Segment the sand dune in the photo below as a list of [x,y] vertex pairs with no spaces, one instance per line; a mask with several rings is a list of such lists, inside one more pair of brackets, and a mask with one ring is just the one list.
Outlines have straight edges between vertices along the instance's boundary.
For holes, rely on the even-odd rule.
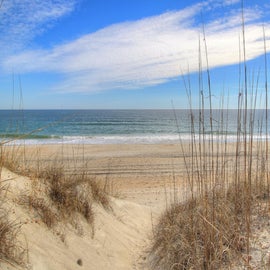
[[[172,145],[157,146],[149,145],[89,145],[85,146],[71,145],[66,146],[60,145],[46,146],[29,146],[16,149],[17,156],[22,151],[24,155],[24,162],[30,166],[35,165],[37,161],[44,166],[52,162],[55,164],[56,160],[60,160],[61,164],[65,166],[66,170],[80,171],[82,167],[87,168],[87,172],[97,180],[110,182],[112,192],[116,197],[111,197],[112,210],[106,210],[101,206],[95,203],[94,208],[95,217],[94,226],[89,225],[81,216],[75,221],[79,224],[77,229],[67,224],[63,224],[53,230],[49,230],[35,215],[32,211],[16,203],[18,197],[25,192],[31,190],[31,182],[29,178],[18,175],[3,168],[1,177],[9,186],[8,200],[11,217],[21,223],[22,238],[21,242],[28,247],[29,269],[49,270],[74,269],[148,269],[144,259],[145,252],[151,238],[153,223],[165,207],[170,203],[172,196],[171,191],[173,187],[173,168],[178,156],[178,150]],[[11,265],[2,263],[1,269],[13,269]]]
[[[151,216],[155,215],[150,207],[137,204],[129,201],[112,198],[112,210],[106,210],[99,205],[94,205],[95,220],[94,224],[94,228],[81,218],[76,222],[81,226],[79,234],[71,225],[62,224],[65,228],[60,226],[58,230],[63,234],[64,240],[60,237],[56,231],[50,230],[37,218],[33,214],[32,209],[25,209],[16,203],[16,198],[24,191],[30,188],[31,184],[29,179],[15,174],[3,168],[1,179],[9,183],[8,205],[12,217],[22,224],[21,228],[22,232],[21,239],[21,243],[28,247],[29,264],[29,269],[49,270],[74,269],[144,269],[142,256],[151,232]],[[14,269],[11,264],[1,263],[1,269]]]

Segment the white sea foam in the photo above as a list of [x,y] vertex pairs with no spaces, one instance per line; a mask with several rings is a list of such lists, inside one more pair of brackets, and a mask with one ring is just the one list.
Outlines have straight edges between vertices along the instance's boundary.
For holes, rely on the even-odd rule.
[[[191,141],[191,139],[196,141],[203,140],[203,137],[198,135],[191,136],[190,134],[152,134],[136,135],[125,135],[87,136],[63,136],[62,138],[40,139],[35,139],[15,140],[9,144],[17,145],[24,144],[28,145],[55,144],[172,144]],[[211,140],[223,142],[233,142],[237,141],[237,135],[214,135],[212,136],[208,134],[204,136],[204,140]],[[253,135],[253,141],[261,141],[267,139],[267,135]],[[243,137],[240,137],[240,140],[243,140]]]

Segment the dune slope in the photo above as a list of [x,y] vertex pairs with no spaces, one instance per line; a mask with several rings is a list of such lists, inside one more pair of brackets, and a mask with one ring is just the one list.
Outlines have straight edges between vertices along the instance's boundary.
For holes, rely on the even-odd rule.
[[[22,205],[18,204],[18,198],[25,192],[31,190],[31,179],[17,175],[3,168],[1,176],[1,180],[9,185],[6,206],[10,214],[10,218],[21,225],[20,240],[21,245],[27,248],[27,262],[23,268],[44,270],[79,269],[147,269],[143,262],[143,256],[142,252],[147,245],[148,240],[151,233],[151,221],[152,213],[149,207],[119,199],[111,198],[111,202],[112,210],[105,210],[102,206],[97,204],[93,205],[95,216],[93,225],[87,223],[82,216],[77,215],[72,222],[57,225],[55,228],[49,229],[37,216],[33,210]],[[0,261],[1,269],[20,269],[11,264]]]

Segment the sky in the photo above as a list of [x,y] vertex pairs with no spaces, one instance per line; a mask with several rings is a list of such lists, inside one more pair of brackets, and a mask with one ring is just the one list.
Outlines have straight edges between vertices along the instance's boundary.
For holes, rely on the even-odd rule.
[[[184,0],[18,0],[0,0],[0,109],[157,109],[188,108],[189,102],[187,91],[191,90],[192,104],[194,108],[199,106],[199,91],[209,100],[207,82],[207,66],[210,73],[213,107],[228,106],[236,109],[239,91],[243,86],[244,59],[246,63],[249,92],[257,88],[259,93],[264,91],[265,79],[269,68],[265,70],[265,63],[270,63],[269,55],[270,49],[270,4],[268,0],[222,0],[188,1]],[[261,97],[258,106],[264,107],[263,97]],[[226,105],[221,105],[221,100],[226,100]],[[243,43],[243,21],[245,26]]]

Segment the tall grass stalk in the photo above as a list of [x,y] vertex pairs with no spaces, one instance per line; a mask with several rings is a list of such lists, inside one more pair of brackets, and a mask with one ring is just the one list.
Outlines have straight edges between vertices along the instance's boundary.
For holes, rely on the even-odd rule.
[[[220,99],[220,110],[214,110],[212,106],[212,90],[205,30],[203,27],[203,42],[199,39],[198,58],[199,62],[198,83],[199,103],[198,109],[193,109],[192,100],[193,93],[189,76],[183,76],[184,87],[186,91],[189,104],[190,126],[190,133],[189,152],[183,153],[187,176],[187,180],[191,192],[190,199],[185,202],[171,205],[161,217],[158,224],[154,230],[154,239],[150,258],[152,269],[226,269],[238,266],[251,269],[253,261],[251,255],[252,223],[253,217],[265,208],[264,203],[265,198],[269,198],[268,159],[268,94],[266,44],[265,34],[263,31],[265,59],[265,88],[262,99],[266,99],[264,111],[257,110],[258,105],[260,70],[249,73],[246,57],[246,47],[244,5],[243,0],[241,6],[242,10],[241,17],[242,26],[239,41],[239,83],[237,116],[235,120],[236,132],[236,140],[233,144],[229,142],[228,133],[229,112],[229,93],[226,101],[223,92]],[[206,63],[205,72],[203,72],[202,59],[202,45],[204,49]],[[254,137],[256,126],[258,135],[262,137],[265,132],[265,140],[260,139],[256,141]],[[204,91],[205,80],[207,88],[207,96]],[[214,138],[214,131],[219,136]],[[210,106],[206,110],[206,103]],[[181,146],[181,150],[188,149]],[[178,126],[179,132],[182,126]],[[262,208],[255,206],[260,204]],[[227,108],[223,105],[227,103]]]
[[[265,67],[264,65],[265,73],[265,115],[266,121],[265,119],[266,124],[265,128],[266,132],[266,142],[265,146],[266,156],[265,154],[266,162],[266,178],[268,189],[268,197],[269,195],[270,186],[269,179],[269,170],[268,162],[269,154],[268,135],[268,69],[267,52],[266,39],[265,32],[265,28],[263,24],[263,31],[264,49],[264,57]],[[270,205],[270,202],[269,203]]]

